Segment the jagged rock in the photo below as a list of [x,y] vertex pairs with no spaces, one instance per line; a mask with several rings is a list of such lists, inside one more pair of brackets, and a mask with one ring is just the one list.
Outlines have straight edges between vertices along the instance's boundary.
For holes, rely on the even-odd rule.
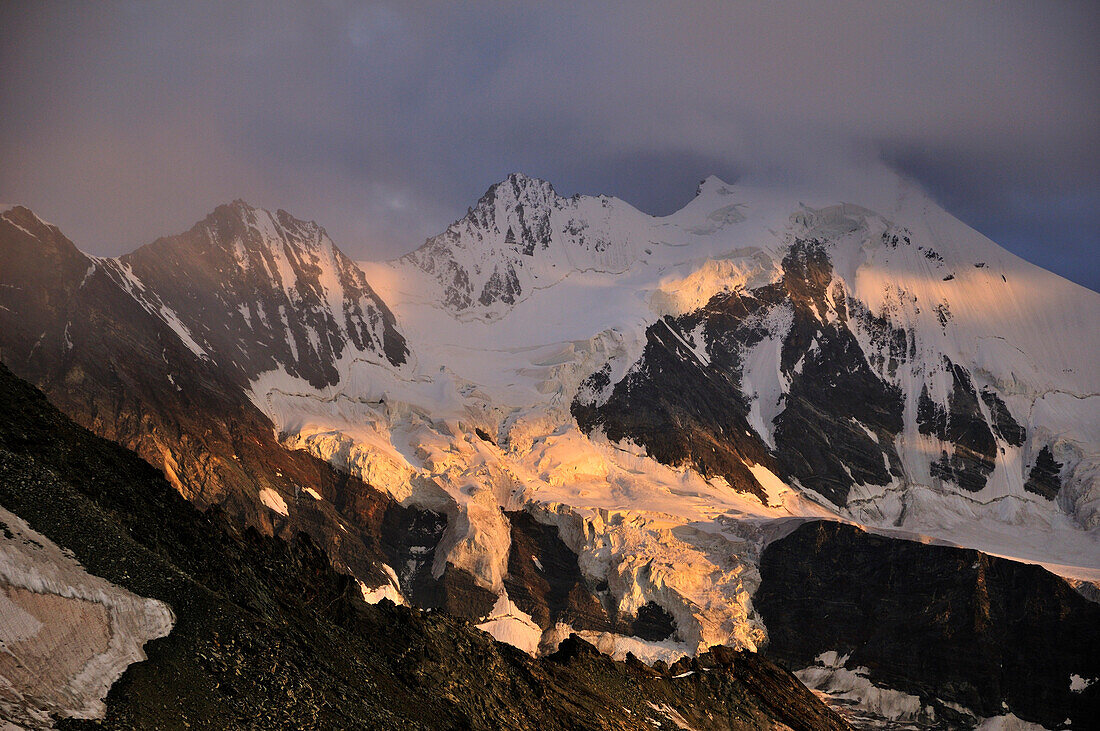
[[[902,428],[903,399],[898,388],[887,383],[871,369],[855,337],[846,327],[847,309],[841,309],[836,323],[824,317],[831,307],[826,298],[833,270],[822,244],[812,241],[797,241],[785,256],[783,281],[748,292],[722,293],[712,298],[704,308],[679,318],[665,318],[646,329],[647,344],[641,359],[613,389],[603,404],[584,396],[607,392],[607,370],[598,371],[586,381],[572,406],[572,413],[586,433],[601,426],[611,440],[632,439],[658,460],[670,464],[690,463],[705,474],[723,476],[734,488],[767,497],[748,466],[761,464],[786,478],[792,477],[842,506],[853,483],[889,484],[898,460],[891,441]],[[780,369],[789,382],[782,409],[774,422],[774,452],[748,421],[750,406],[742,388],[745,355],[767,337],[782,340]],[[788,307],[789,328],[773,333],[765,322]]]
[[1025,490],[1039,495],[1049,500],[1054,500],[1061,488],[1060,473],[1063,464],[1056,461],[1049,446],[1044,445],[1040,451],[1024,485]]
[[1015,420],[1004,401],[994,392],[987,390],[982,390],[981,397],[989,409],[992,417],[992,427],[997,436],[1012,446],[1022,446],[1026,439],[1026,429]]
[[298,220],[281,210],[273,213],[238,202],[221,206],[186,233],[156,241],[114,261],[104,261],[105,268],[140,298],[169,313],[219,366],[240,378],[243,386],[262,373],[279,367],[319,388],[339,382],[338,361],[348,354],[383,359],[396,366],[405,362],[408,352],[404,337],[397,331],[394,315],[372,289],[360,268],[340,251],[317,223]]
[[[918,424],[921,433],[933,435],[953,445],[953,451],[950,455],[945,452],[932,466],[932,476],[951,480],[964,489],[975,492],[982,489],[995,466],[996,446],[993,434],[980,409],[977,393],[967,370],[944,357],[945,369],[951,374],[952,384],[946,410],[931,400],[926,386],[922,389],[918,409]],[[994,412],[994,416],[1013,438],[1018,437],[1019,426],[1003,420],[1005,413]]]

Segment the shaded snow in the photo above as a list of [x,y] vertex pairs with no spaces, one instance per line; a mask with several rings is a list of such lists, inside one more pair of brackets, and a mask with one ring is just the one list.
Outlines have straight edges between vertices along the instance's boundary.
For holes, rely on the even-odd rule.
[[490,615],[475,626],[490,634],[497,640],[514,646],[532,655],[537,653],[543,632],[530,616],[520,610],[509,599],[506,590],[499,595]]
[[406,605],[407,601],[400,589],[400,585],[395,572],[389,565],[383,563],[382,567],[388,578],[388,582],[372,589],[367,587],[362,581],[357,580],[364,600],[370,604],[376,604],[385,598],[398,605]]
[[1096,678],[1087,679],[1073,673],[1070,677],[1070,690],[1077,693],[1082,692],[1092,685],[1096,682]]
[[1013,714],[1006,714],[1006,715],[982,719],[976,727],[975,731],[1046,731],[1045,727],[1038,724],[1025,721],[1017,717]]
[[863,667],[845,668],[848,655],[842,656],[833,650],[817,656],[815,665],[795,672],[796,677],[809,688],[822,694],[833,704],[841,704],[877,718],[895,722],[929,722],[934,720],[935,715],[931,708],[923,707],[920,697],[874,684],[868,677],[869,670]]

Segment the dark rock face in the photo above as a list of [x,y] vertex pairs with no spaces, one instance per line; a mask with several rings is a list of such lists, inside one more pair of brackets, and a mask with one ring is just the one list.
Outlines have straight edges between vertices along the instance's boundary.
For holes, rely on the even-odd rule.
[[498,300],[509,304],[515,304],[517,298],[522,291],[516,274],[513,268],[507,267],[506,274],[502,275],[499,268],[494,269],[493,273],[483,288],[478,300],[482,305],[489,306]]
[[631,628],[629,634],[651,641],[658,641],[668,639],[675,635],[676,627],[674,617],[657,604],[651,601],[641,607],[636,618],[631,623]]
[[1074,728],[1086,727],[1100,717],[1100,684],[1079,692],[1070,691],[1070,676],[1100,677],[1100,608],[1075,592],[1065,581],[1037,566],[992,557],[972,550],[928,545],[869,534],[846,524],[812,521],[766,548],[761,559],[762,585],[753,600],[770,633],[766,654],[794,669],[808,666],[826,650],[850,655],[848,667],[867,667],[872,681],[919,696],[936,708],[936,699],[958,703],[986,717],[1005,713],[1002,702],[1017,716],[1053,728],[1069,716]]
[[1061,486],[1060,475],[1062,464],[1056,461],[1049,446],[1043,446],[1039,453],[1026,481],[1024,486],[1025,490],[1039,495],[1049,500],[1054,500]]
[[[846,502],[849,489],[856,483],[886,485],[900,472],[893,440],[903,427],[904,401],[900,390],[884,381],[872,370],[847,322],[848,307],[838,307],[836,323],[826,320],[826,288],[832,278],[832,266],[823,247],[815,242],[795,244],[783,262],[788,295],[795,306],[794,323],[783,344],[782,369],[792,377],[784,411],[776,418],[776,456],[784,473],[841,506]],[[891,351],[892,358],[904,358],[904,350]],[[840,302],[847,300],[842,288],[836,287]],[[801,361],[801,372],[796,372],[795,365]],[[891,470],[884,465],[884,454]]]
[[676,633],[674,618],[653,602],[643,606],[636,617],[620,615],[613,605],[609,594],[590,587],[580,571],[577,557],[560,538],[556,527],[538,523],[528,512],[517,511],[506,513],[511,525],[512,541],[505,584],[510,599],[545,631],[559,622],[569,624],[573,629],[612,632],[654,641],[668,639]]
[[[586,381],[572,405],[572,413],[586,433],[602,426],[611,440],[631,439],[646,447],[652,457],[669,464],[690,463],[706,475],[721,475],[736,489],[767,497],[745,464],[761,464],[843,505],[853,483],[888,484],[900,466],[892,441],[902,428],[903,399],[899,389],[883,381],[871,368],[847,324],[849,307],[840,304],[835,323],[826,317],[832,268],[823,245],[813,241],[798,241],[785,258],[783,281],[748,292],[720,293],[698,311],[676,318],[667,317],[647,328],[647,344],[641,359],[601,405],[596,397],[608,390],[610,369],[598,371]],[[741,389],[745,353],[769,336],[782,338],[781,371],[791,382],[784,409],[775,422],[775,451],[771,450],[748,424],[749,404]],[[769,333],[767,318],[783,308],[789,309],[792,324],[785,333]],[[901,332],[900,347],[889,349],[895,359],[905,358],[907,341]],[[894,331],[875,332],[892,343],[900,339]],[[833,301],[846,302],[843,288],[836,286]],[[692,341],[701,326],[701,343]],[[706,360],[695,354],[705,346]]]
[[172,607],[176,622],[169,636],[146,644],[147,660],[130,666],[107,696],[104,721],[63,720],[60,728],[267,728],[494,729],[646,729],[680,719],[697,729],[844,729],[848,726],[791,675],[760,656],[717,648],[693,661],[694,675],[677,679],[634,661],[614,662],[574,636],[549,658],[535,660],[440,612],[425,614],[386,603],[364,605],[355,582],[333,570],[325,554],[303,533],[288,541],[237,528],[218,508],[201,514],[138,456],[75,425],[49,405],[43,396],[0,365],[0,503],[75,556],[88,570],[142,596],[160,599]]
[[1022,446],[1026,438],[1026,430],[1013,417],[1004,401],[994,392],[984,389],[980,395],[990,412],[992,419],[992,427],[997,436],[1011,446]]
[[472,575],[465,571],[448,564],[435,590],[421,597],[422,606],[441,609],[453,616],[475,621],[489,616],[497,598],[494,593],[478,584]]
[[605,609],[587,585],[579,567],[577,556],[560,540],[556,527],[539,523],[525,511],[515,511],[506,514],[511,526],[511,544],[505,586],[512,601],[544,630],[559,622],[565,622],[579,630],[590,629],[610,631],[612,624]]
[[144,286],[137,295],[169,308],[222,370],[235,373],[244,385],[263,372],[279,367],[319,388],[339,382],[334,362],[349,351],[379,357],[399,366],[408,356],[404,338],[397,330],[393,314],[371,288],[362,271],[335,246],[318,224],[301,221],[280,210],[273,215],[239,201],[218,207],[211,215],[184,234],[159,240],[121,258],[112,271],[124,286],[128,271]]
[[[751,492],[766,500],[766,495],[744,462],[776,467],[764,443],[752,432],[747,420],[749,408],[739,388],[740,362],[738,349],[724,350],[722,344],[703,334],[710,346],[710,363],[700,362],[688,344],[691,334],[701,322],[707,328],[712,321],[732,324],[761,307],[761,302],[752,296],[733,295],[715,297],[704,311],[674,319],[666,317],[646,329],[647,343],[640,362],[623,380],[616,384],[607,402],[597,405],[578,396],[570,406],[573,416],[586,434],[601,426],[612,441],[631,439],[645,447],[651,456],[667,464],[691,464],[705,474],[723,476],[735,489]],[[606,373],[598,372],[583,385],[591,392],[599,392],[608,379]]]
[[[950,480],[963,489],[976,492],[983,488],[989,475],[995,467],[996,447],[994,436],[981,411],[977,394],[967,370],[945,358],[945,367],[952,376],[952,385],[946,411],[930,398],[926,386],[922,391],[918,404],[918,427],[921,434],[935,435],[941,440],[953,443],[954,451],[949,455],[945,452],[938,461],[932,463],[931,476]],[[1010,435],[1016,439],[1019,426],[1008,416],[1012,423],[1000,422]],[[1008,413],[1005,407],[1004,414],[993,417],[1002,419]]]

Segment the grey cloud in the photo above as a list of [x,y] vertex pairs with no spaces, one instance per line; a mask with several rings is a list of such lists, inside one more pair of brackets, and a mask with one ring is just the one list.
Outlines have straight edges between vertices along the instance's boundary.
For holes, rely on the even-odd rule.
[[1094,51],[1100,14],[1092,3],[654,3],[601,4],[119,3],[46,3],[0,5],[0,200],[26,202],[60,225],[86,250],[112,255],[188,226],[219,202],[236,197],[317,219],[355,257],[390,257],[405,252],[461,214],[487,186],[514,169],[545,177],[561,191],[615,194],[652,213],[668,213],[690,198],[696,181],[708,174],[784,177],[819,173],[855,159],[885,159],[923,183],[963,219],[1030,259],[1098,289],[1096,222],[1100,160],[1100,55]]

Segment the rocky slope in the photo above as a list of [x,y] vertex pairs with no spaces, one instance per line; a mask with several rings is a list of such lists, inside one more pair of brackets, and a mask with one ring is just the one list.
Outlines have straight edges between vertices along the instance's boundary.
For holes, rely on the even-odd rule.
[[391,312],[373,291],[361,270],[340,251],[318,224],[297,220],[282,210],[272,213],[238,201],[220,207],[186,233],[156,241],[114,261],[103,261],[105,269],[150,310],[159,312],[190,335],[196,355],[207,357],[245,386],[261,373],[278,367],[318,388],[335,384],[340,379],[334,364],[345,356],[385,361],[397,367],[406,361],[408,351]]
[[[137,456],[84,430],[57,412],[41,394],[0,366],[0,505],[39,534],[70,553],[47,558],[43,569],[79,562],[115,597],[130,592],[157,599],[149,606],[163,617],[168,606],[175,622],[167,636],[144,644],[147,658],[129,667],[107,697],[101,721],[80,721],[63,708],[51,707],[62,728],[158,728],[200,725],[205,728],[565,728],[640,729],[666,724],[706,728],[847,729],[847,725],[788,673],[758,656],[719,648],[673,670],[613,661],[574,636],[549,657],[538,661],[442,614],[365,603],[355,581],[332,570],[326,557],[304,533],[286,541],[239,528],[217,509],[201,514]],[[51,678],[24,666],[22,675],[0,664],[4,688],[39,688]],[[5,718],[48,728],[38,697],[24,696],[23,717],[3,705]],[[87,617],[52,616],[51,632],[88,632]],[[23,651],[51,641],[41,633],[23,639]],[[13,609],[0,605],[7,643]],[[5,566],[14,554],[6,543],[0,543]],[[34,586],[25,588],[43,601],[51,595]]]
[[[389,581],[382,563],[408,559],[419,534],[438,535],[437,517],[419,510],[406,510],[308,454],[286,450],[276,440],[270,421],[250,402],[242,386],[244,361],[227,360],[200,324],[217,322],[216,312],[194,311],[186,324],[164,302],[172,299],[141,284],[128,264],[85,256],[61,233],[24,208],[12,208],[0,217],[0,356],[12,370],[41,387],[58,407],[84,426],[131,449],[162,470],[179,492],[200,507],[218,506],[243,523],[290,537],[303,529],[332,554],[334,562],[373,586]],[[169,261],[170,251],[159,255]]]

